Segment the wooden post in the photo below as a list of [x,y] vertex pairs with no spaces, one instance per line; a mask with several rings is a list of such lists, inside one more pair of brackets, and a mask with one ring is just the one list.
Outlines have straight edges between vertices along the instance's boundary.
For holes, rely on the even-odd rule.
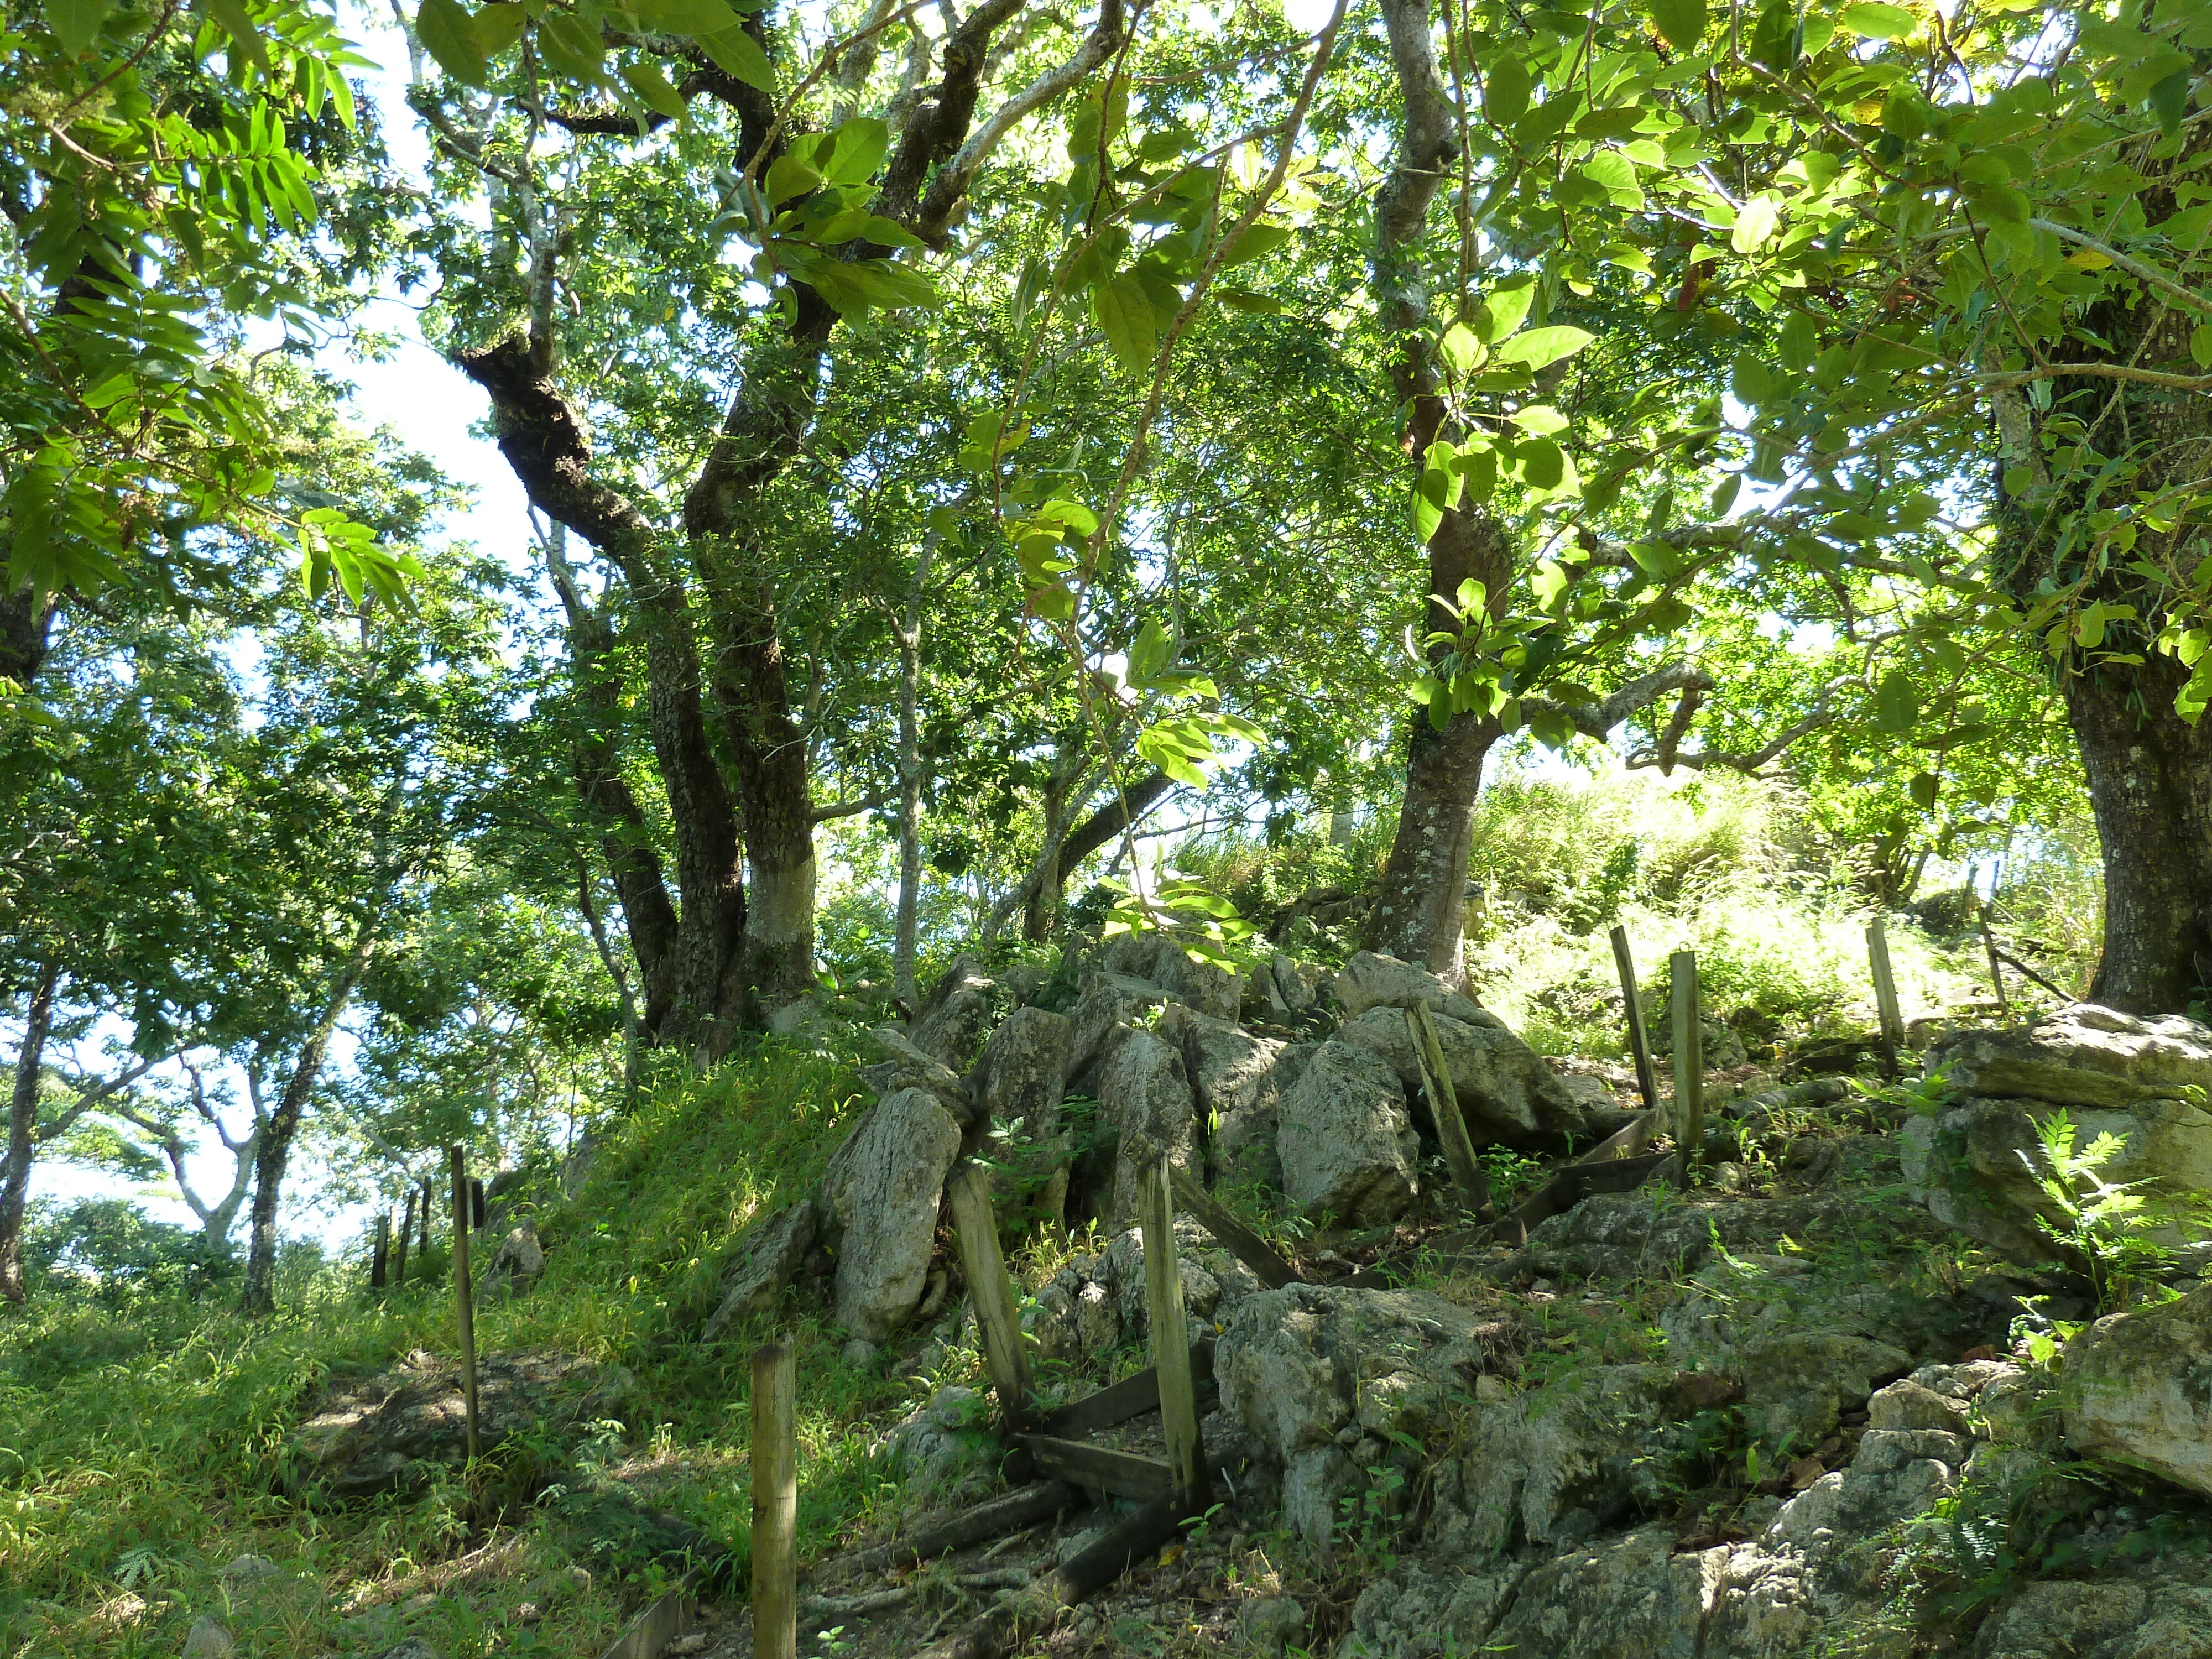
[[948,1179],[947,1185],[958,1246],[988,1370],[1006,1422],[1015,1427],[1025,1426],[1030,1419],[1032,1382],[1021,1338],[1018,1305],[999,1243],[986,1173],[972,1164],[962,1164]]
[[468,1181],[465,1175],[464,1150],[457,1144],[449,1149],[454,1224],[453,1267],[465,1411],[467,1453],[471,1462],[480,1455],[479,1410],[467,1221]]
[[416,1193],[411,1185],[406,1194],[404,1210],[398,1241],[393,1279],[395,1285],[404,1285],[410,1237],[414,1228],[416,1208]]
[[752,1422],[750,1455],[753,1480],[752,1553],[753,1652],[756,1659],[795,1659],[797,1605],[795,1539],[796,1525],[795,1362],[793,1351],[787,1345],[770,1344],[756,1352],[752,1371]]
[[433,1206],[434,1176],[425,1175],[420,1182],[421,1195],[420,1216],[421,1221],[420,1243],[424,1273],[428,1272],[428,1258],[431,1238],[431,1217]]
[[1625,925],[1615,925],[1609,933],[1624,996],[1627,1042],[1640,1093],[1648,1109],[1659,1114],[1661,1103],[1627,933]]
[[1704,1129],[1703,1078],[1704,1062],[1698,975],[1694,951],[1674,951],[1670,959],[1674,1045],[1674,1103],[1672,1125],[1678,1146],[1678,1183],[1686,1188],[1701,1156]]
[[1884,919],[1878,915],[1869,923],[1866,933],[1871,972],[1875,990],[1886,1075],[1893,1079],[1899,1074],[1899,1052],[1904,1043],[1905,1034],[1887,948]]
[[470,1194],[471,1231],[481,1230],[486,1224],[488,1211],[483,1181],[472,1177],[469,1183]]
[[1176,1199],[1227,1249],[1249,1267],[1267,1289],[1278,1289],[1303,1280],[1298,1270],[1263,1238],[1211,1196],[1185,1170],[1170,1167],[1171,1185]]
[[1192,1370],[1175,1231],[1169,1160],[1164,1156],[1143,1167],[1139,1178],[1139,1212],[1143,1237],[1147,1301],[1162,1419],[1176,1496],[1188,1513],[1201,1512],[1208,1497],[1194,1382]]
[[1491,1209],[1491,1197],[1486,1176],[1477,1158],[1457,1098],[1432,1015],[1424,1002],[1407,1011],[1407,1024],[1414,1044],[1417,1064],[1436,1124],[1446,1163],[1468,1209],[1480,1216]]
[[370,1286],[372,1290],[382,1291],[386,1285],[391,1237],[391,1218],[386,1211],[377,1215],[370,1273]]

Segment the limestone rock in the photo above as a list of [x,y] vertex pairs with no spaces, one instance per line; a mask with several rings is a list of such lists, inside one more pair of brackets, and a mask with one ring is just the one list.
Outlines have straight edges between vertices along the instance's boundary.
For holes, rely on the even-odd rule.
[[[1471,1135],[1478,1146],[1494,1141],[1522,1147],[1554,1144],[1565,1135],[1587,1136],[1588,1124],[1584,1109],[1568,1084],[1518,1037],[1494,1019],[1480,1024],[1440,1013],[1432,1017],[1455,1094]],[[1407,1089],[1420,1087],[1414,1040],[1404,1012],[1393,1005],[1370,1008],[1340,1029],[1337,1040],[1366,1048],[1387,1060]]]
[[1375,1007],[1405,1009],[1425,1004],[1433,1012],[1474,1024],[1499,1024],[1464,994],[1448,990],[1439,977],[1416,965],[1376,952],[1360,951],[1331,978],[1330,991],[1349,1018],[1355,1018]]
[[2198,1493],[2212,1493],[2212,1287],[2204,1287],[2173,1302],[2104,1317],[2068,1345],[2065,1353],[2063,1418],[2068,1443],[2080,1454],[2136,1466]]
[[438,1650],[425,1639],[418,1637],[408,1638],[380,1655],[378,1659],[442,1659]]
[[1276,1595],[1253,1601],[1243,1609],[1238,1620],[1241,1645],[1248,1650],[1267,1656],[1281,1656],[1289,1644],[1304,1635],[1309,1620],[1305,1610],[1294,1598]]
[[1326,1545],[1339,1518],[1339,1498],[1365,1487],[1367,1468],[1409,1458],[1398,1433],[1419,1440],[1444,1427],[1454,1399],[1487,1361],[1489,1339],[1498,1333],[1462,1309],[1427,1293],[1295,1285],[1249,1297],[1236,1310],[1218,1339],[1214,1367],[1224,1412],[1241,1424],[1284,1475],[1285,1519],[1313,1545]]
[[229,1630],[220,1621],[211,1617],[201,1617],[191,1626],[182,1650],[182,1659],[229,1659],[235,1650],[235,1643]]
[[1366,1225],[1395,1218],[1409,1206],[1416,1193],[1418,1145],[1397,1073],[1368,1048],[1333,1038],[1315,1054],[1294,1086],[1282,1097],[1277,1109],[1277,1146],[1286,1196],[1310,1212],[1328,1214],[1343,1224]]
[[1276,1146],[1279,1095],[1299,1074],[1314,1046],[1298,1044],[1299,1055],[1286,1066],[1283,1058],[1294,1045],[1249,1034],[1231,1021],[1211,1018],[1173,1004],[1162,1014],[1160,1034],[1181,1048],[1199,1115],[1206,1125],[1212,1176],[1217,1180],[1279,1188],[1282,1176]]
[[[301,1486],[320,1484],[339,1499],[411,1489],[425,1482],[434,1464],[459,1468],[466,1457],[465,1414],[458,1364],[419,1352],[395,1368],[334,1378],[312,1405],[289,1450],[293,1479]],[[489,1450],[519,1429],[610,1414],[630,1384],[628,1372],[542,1350],[482,1355],[477,1364],[482,1443]]]
[[1254,969],[1244,987],[1243,1012],[1254,1018],[1285,1024],[1310,1013],[1318,1002],[1322,987],[1328,976],[1318,965],[1300,963],[1285,953],[1277,952]]
[[1671,1528],[1651,1527],[1572,1551],[1534,1568],[1522,1583],[1511,1607],[1492,1632],[1491,1650],[1514,1654],[1574,1656],[1576,1659],[1708,1659],[1701,1637],[1717,1552],[1675,1555]]
[[1240,1012],[1241,989],[1237,975],[1231,969],[1205,962],[1193,960],[1174,936],[1163,936],[1150,977],[1175,1000],[1203,1014],[1233,1020]]
[[923,1295],[932,1257],[945,1178],[960,1147],[960,1127],[930,1093],[909,1088],[881,1101],[869,1111],[831,1160],[820,1188],[823,1218],[836,1237],[836,1312],[837,1319],[860,1340],[879,1342],[908,1320]]
[[951,1507],[982,1495],[989,1487],[998,1459],[998,1447],[992,1431],[990,1398],[974,1389],[957,1384],[941,1387],[892,1429],[885,1443],[890,1472],[900,1482],[902,1501],[910,1512]]
[[1784,1331],[1742,1350],[1740,1364],[1746,1387],[1744,1415],[1769,1453],[1800,1455],[1837,1428],[1843,1409],[1867,1402],[1876,1382],[1902,1376],[1912,1369],[1912,1358],[1903,1351],[1849,1332],[1825,1330]]
[[515,1293],[538,1280],[544,1270],[545,1253],[533,1226],[526,1220],[511,1229],[485,1263],[478,1279],[478,1294],[486,1298]]
[[955,959],[932,992],[921,1018],[915,1022],[910,1036],[915,1047],[958,1073],[972,1064],[984,1041],[1003,997],[997,981],[986,975],[975,958],[963,955]]
[[1929,1056],[1930,1069],[1942,1066],[1962,1092],[1984,1097],[2023,1097],[2066,1105],[2123,1109],[2142,1101],[2179,1098],[2185,1088],[2212,1089],[2212,1028],[2179,1015],[2139,1017],[2092,1004],[2076,1004],[2033,1025],[2002,1031],[1979,1030],[1962,1033]]
[[1022,1121],[1025,1138],[1043,1140],[1056,1133],[1060,1126],[1060,1105],[1066,1086],[1073,1054],[1075,1027],[1067,1017],[1040,1008],[1023,1006],[1002,1022],[986,1043],[974,1078],[977,1109],[984,1121],[1006,1123]]
[[757,1316],[772,1310],[798,1274],[819,1232],[819,1214],[811,1199],[802,1199],[781,1211],[755,1223],[738,1240],[723,1278],[723,1297],[701,1333],[702,1340],[713,1342],[731,1322]]
[[1875,1392],[1868,1401],[1869,1428],[1883,1431],[1935,1430],[1961,1436],[1969,1431],[1969,1414],[1966,1401],[1942,1395],[1909,1377],[1891,1383]]
[[1484,1653],[1489,1636],[1528,1570],[1519,1562],[1446,1559],[1434,1562],[1408,1562],[1364,1588],[1353,1608],[1351,1631],[1340,1651],[1340,1659],[1439,1659],[1443,1656]]
[[248,1553],[240,1554],[222,1568],[220,1576],[226,1583],[235,1585],[247,1584],[282,1576],[283,1569],[269,1558]]
[[973,1121],[975,1108],[969,1087],[952,1068],[932,1053],[926,1053],[897,1028],[887,1026],[875,1030],[871,1036],[887,1057],[884,1062],[865,1069],[863,1078],[881,1098],[909,1088],[921,1088],[933,1094],[957,1121],[964,1124]]
[[1135,1139],[1167,1155],[1178,1168],[1192,1169],[1198,1154],[1193,1098],[1182,1054],[1176,1046],[1155,1031],[1129,1030],[1111,1045],[1100,1066],[1096,1089],[1101,1121],[1110,1126],[1125,1144],[1116,1156],[1111,1214],[1116,1218],[1134,1217],[1137,1200],[1137,1179],[1142,1155],[1131,1141]]
[[1081,1079],[1097,1064],[1117,1027],[1132,1024],[1167,1000],[1167,993],[1150,982],[1109,972],[1090,975],[1069,1017],[1074,1029],[1069,1066],[1070,1080]]

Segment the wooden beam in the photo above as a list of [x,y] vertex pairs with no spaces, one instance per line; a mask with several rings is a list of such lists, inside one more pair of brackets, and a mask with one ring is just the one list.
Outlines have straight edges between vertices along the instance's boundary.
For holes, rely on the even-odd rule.
[[[1158,1408],[1159,1395],[1157,1368],[1150,1368],[1054,1411],[1042,1423],[1043,1431],[1051,1436],[1071,1438],[1122,1422]],[[1204,1342],[1192,1345],[1188,1351],[1194,1382],[1202,1389],[1212,1381],[1213,1344]]]
[[1881,1045],[1887,1077],[1894,1079],[1899,1073],[1899,1050],[1905,1046],[1905,1032],[1887,943],[1885,919],[1876,915],[1866,930],[1871,976],[1876,996]]
[[468,1213],[470,1187],[465,1172],[465,1151],[458,1143],[448,1149],[455,1232],[453,1262],[457,1317],[464,1394],[466,1449],[471,1464],[480,1455],[480,1419],[471,1273]]
[[1491,1194],[1486,1174],[1477,1158],[1460,1106],[1433,1018],[1425,1003],[1418,1003],[1406,1013],[1417,1063],[1446,1162],[1468,1209],[1479,1216],[1492,1208]]
[[1085,1501],[1081,1492],[1068,1483],[1056,1480],[1037,1482],[965,1511],[943,1525],[822,1564],[812,1571],[817,1577],[830,1571],[869,1573],[915,1563],[1018,1531],[1076,1508]]
[[1176,1535],[1183,1516],[1172,1500],[1162,1498],[1133,1513],[1057,1570],[1045,1583],[995,1608],[921,1652],[917,1659],[1003,1659],[1022,1644],[1049,1632],[1068,1609],[1089,1599],[1146,1560]]
[[1658,1114],[1662,1108],[1629,940],[1625,925],[1615,925],[1609,933],[1625,1001],[1626,1042],[1636,1073],[1638,1087],[1647,1110]]
[[1249,1268],[1266,1288],[1274,1289],[1304,1281],[1304,1276],[1264,1239],[1212,1197],[1186,1170],[1171,1168],[1170,1179],[1174,1199],[1222,1244]]
[[752,1369],[752,1419],[750,1451],[753,1483],[752,1571],[753,1648],[754,1659],[796,1659],[796,1528],[795,1358],[788,1345],[770,1344],[756,1352]]
[[1089,1443],[1035,1433],[1018,1434],[1016,1443],[1029,1453],[1037,1468],[1056,1478],[1103,1491],[1115,1496],[1146,1501],[1170,1497],[1176,1487],[1174,1472],[1167,1462]]
[[989,1198],[988,1174],[975,1164],[963,1163],[948,1177],[946,1190],[952,1211],[957,1242],[988,1369],[1006,1423],[1019,1428],[1030,1421],[1032,1381],[1019,1326],[1018,1308],[997,1237],[995,1218]]
[[1686,1189],[1702,1158],[1704,1127],[1703,1083],[1705,1072],[1700,997],[1695,952],[1682,950],[1670,957],[1674,1041],[1674,1104],[1670,1124],[1681,1158],[1675,1178]]
[[601,1659],[656,1659],[694,1626],[696,1608],[686,1592],[678,1589],[665,1594],[637,1615],[605,1652]]
[[1170,1162],[1164,1155],[1141,1169],[1139,1180],[1139,1212],[1144,1246],[1146,1291],[1157,1387],[1170,1466],[1175,1475],[1175,1495],[1188,1509],[1202,1510],[1208,1494],[1175,1227]]

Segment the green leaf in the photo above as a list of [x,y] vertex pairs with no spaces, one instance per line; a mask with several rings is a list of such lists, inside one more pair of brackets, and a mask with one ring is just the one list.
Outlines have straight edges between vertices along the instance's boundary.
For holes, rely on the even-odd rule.
[[1557,410],[1548,405],[1538,404],[1522,409],[1508,416],[1507,420],[1531,436],[1549,436],[1565,430],[1571,425],[1569,420]]
[[[1455,322],[1443,335],[1439,346],[1440,353],[1454,379],[1463,379],[1474,365],[1481,351],[1480,344],[1465,324]],[[2199,331],[2212,332],[2212,329]]]
[[710,33],[699,34],[694,37],[716,65],[740,82],[772,94],[775,92],[775,75],[763,47],[740,25]]
[[1245,229],[1221,261],[1220,268],[1225,269],[1257,258],[1290,241],[1294,234],[1288,227],[1255,222]]
[[1513,337],[1497,351],[1498,362],[1520,363],[1533,370],[1540,370],[1553,363],[1578,353],[1593,342],[1595,336],[1572,325],[1556,325],[1529,331]]
[[1932,773],[1923,771],[1915,775],[1909,782],[1910,797],[1923,811],[1933,811],[1940,793],[1940,780]]
[[1817,356],[1818,340],[1816,330],[1810,318],[1802,312],[1793,312],[1782,327],[1778,339],[1779,356],[1784,366],[1793,373],[1803,374],[1811,369]]
[[507,0],[498,0],[481,7],[471,20],[471,37],[480,55],[488,60],[516,44],[527,17],[524,6]]
[[672,119],[681,119],[686,107],[684,100],[668,82],[656,64],[647,61],[636,61],[623,65],[620,72],[624,82],[648,108]]
[[595,84],[602,79],[605,50],[600,34],[571,13],[550,13],[539,21],[536,39],[539,54],[556,73],[576,81]]
[[1919,707],[1916,689],[1909,675],[1900,669],[1893,669],[1883,677],[1876,690],[1875,711],[1876,725],[1884,731],[1900,733],[1911,731],[1919,721]]
[[1705,34],[1708,19],[1707,0],[1652,0],[1650,15],[1662,39],[1679,51],[1687,52],[1697,46]]
[[1510,129],[1528,112],[1533,87],[1528,70],[1519,57],[1517,46],[1500,57],[1489,70],[1484,91],[1484,112],[1488,119],[1499,128]]
[[702,38],[738,27],[739,20],[725,0],[632,0],[632,8],[645,27],[652,31]]
[[881,166],[888,152],[890,139],[888,125],[879,118],[868,117],[847,121],[836,129],[830,145],[818,154],[817,165],[829,181],[842,185],[856,185],[866,183]]
[[231,38],[238,51],[266,74],[270,72],[270,65],[264,44],[241,0],[208,0],[208,11]]
[[1795,0],[1770,0],[1759,16],[1753,31],[1750,51],[1753,59],[1777,74],[1785,76],[1795,67],[1802,53],[1804,33],[1802,18]]
[[1208,290],[1211,297],[1232,309],[1247,313],[1264,314],[1280,313],[1285,308],[1284,303],[1275,297],[1241,289],[1216,287]]
[[1547,439],[1538,439],[1521,445],[1518,451],[1523,477],[1527,483],[1538,489],[1551,490],[1560,483],[1565,474],[1565,458],[1560,447]]
[[1865,39],[1897,40],[1911,37],[1919,25],[1911,13],[1900,6],[1881,3],[1856,3],[1844,6],[1840,13],[1842,26]]
[[1494,289],[1477,307],[1471,321],[1475,334],[1486,343],[1493,343],[1514,333],[1527,319],[1536,295],[1533,279],[1524,278]]
[[814,191],[822,182],[822,174],[794,149],[781,156],[769,167],[763,180],[763,191],[772,206]]
[[1153,307],[1137,279],[1126,274],[1113,278],[1093,291],[1093,312],[1117,363],[1131,376],[1143,376],[1151,368],[1156,344],[1157,320]]
[[1730,235],[1730,246],[1739,254],[1751,254],[1771,236],[1778,223],[1779,206],[1775,198],[1768,195],[1760,195],[1746,203],[1739,213]]
[[2191,356],[2200,368],[2212,368],[2212,325],[2198,325],[2192,331],[2190,341]]
[[109,9],[108,0],[45,0],[42,11],[49,27],[64,52],[73,57],[87,52],[95,45]]
[[475,45],[472,20],[456,0],[422,0],[416,18],[416,33],[422,45],[446,73],[464,84],[483,87],[489,73],[485,59]]

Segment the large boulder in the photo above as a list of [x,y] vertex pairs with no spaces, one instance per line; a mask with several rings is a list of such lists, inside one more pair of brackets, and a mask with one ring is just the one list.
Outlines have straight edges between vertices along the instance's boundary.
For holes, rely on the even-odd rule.
[[985,1045],[974,1079],[974,1096],[985,1121],[1009,1124],[1021,1120],[1026,1138],[1042,1139],[1056,1133],[1060,1126],[1060,1104],[1066,1090],[1073,1054],[1074,1025],[1066,1016],[1037,1007],[1018,1008],[1000,1024]]
[[[289,1474],[299,1486],[318,1486],[342,1499],[412,1490],[428,1482],[435,1468],[459,1468],[467,1459],[466,1413],[459,1363],[418,1352],[392,1367],[334,1376],[311,1406],[287,1451]],[[543,1350],[480,1355],[477,1368],[481,1446],[489,1450],[517,1431],[609,1415],[632,1384],[628,1371]]]
[[1328,1545],[1342,1514],[1342,1498],[1366,1489],[1370,1469],[1392,1464],[1416,1471],[1423,1455],[1407,1447],[1448,1427],[1454,1403],[1487,1366],[1504,1328],[1428,1293],[1295,1285],[1249,1297],[1237,1308],[1218,1340],[1214,1365],[1223,1409],[1256,1440],[1264,1457],[1282,1470],[1285,1521],[1316,1547]]
[[1115,1158],[1111,1215],[1119,1219],[1135,1216],[1140,1158],[1150,1149],[1165,1152],[1178,1169],[1192,1170],[1199,1157],[1193,1098],[1182,1055],[1176,1046],[1155,1031],[1135,1029],[1119,1035],[1099,1066],[1096,1091],[1101,1121],[1112,1128],[1122,1145]]
[[972,1121],[976,1109],[969,1084],[934,1054],[925,1052],[897,1028],[886,1026],[872,1031],[872,1039],[887,1057],[882,1063],[864,1069],[863,1079],[879,1097],[885,1097],[908,1088],[921,1088],[933,1094],[963,1125]]
[[878,1342],[908,1322],[923,1296],[932,1258],[945,1179],[960,1148],[961,1127],[930,1092],[907,1088],[872,1107],[830,1161],[818,1194],[825,1230],[833,1237],[837,1261],[835,1305],[837,1319],[858,1340]]
[[1069,1015],[1073,1029],[1069,1065],[1069,1079],[1079,1085],[1102,1056],[1118,1028],[1134,1024],[1167,1000],[1167,993],[1155,984],[1106,970],[1086,975],[1079,996]]
[[955,959],[932,992],[921,1017],[915,1023],[911,1036],[915,1046],[957,1073],[971,1066],[1006,997],[998,982],[983,973],[975,958],[963,955]]
[[1240,981],[1233,970],[1206,961],[1194,959],[1173,935],[1163,936],[1151,977],[1177,1001],[1205,1015],[1233,1019],[1239,1013],[1242,999]]
[[1206,1123],[1211,1176],[1238,1185],[1257,1184],[1279,1188],[1282,1181],[1276,1143],[1279,1097],[1299,1076],[1316,1045],[1293,1045],[1248,1033],[1231,1021],[1206,1016],[1173,1004],[1163,1012],[1159,1033],[1181,1048],[1200,1119]]
[[1334,1038],[1318,1048],[1277,1108],[1277,1146],[1286,1196],[1312,1213],[1329,1215],[1340,1224],[1358,1225],[1395,1219],[1409,1207],[1417,1192],[1418,1146],[1399,1077],[1385,1060],[1367,1048]]
[[2071,1340],[2065,1351],[2063,1416],[2067,1442],[2078,1454],[2133,1466],[2200,1493],[2212,1494],[2212,1285],[2170,1303],[2107,1316]]
[[1356,1018],[1374,1007],[1405,1009],[1425,1005],[1433,1012],[1463,1020],[1493,1019],[1462,994],[1448,989],[1438,976],[1417,965],[1373,951],[1358,951],[1330,981],[1329,990],[1348,1017]]
[[1311,1013],[1329,976],[1318,964],[1304,963],[1279,951],[1255,968],[1245,981],[1242,1012],[1250,1018],[1283,1024]]
[[533,1225],[526,1220],[511,1228],[486,1261],[477,1280],[477,1296],[488,1300],[515,1293],[531,1285],[544,1273],[545,1253]]
[[[1440,1014],[1432,1017],[1455,1096],[1472,1138],[1477,1145],[1495,1141],[1522,1147],[1558,1145],[1565,1136],[1588,1136],[1588,1116],[1575,1092],[1528,1045],[1486,1012],[1479,1023]],[[1371,1007],[1339,1029],[1338,1040],[1370,1049],[1388,1061],[1405,1088],[1419,1088],[1420,1075],[1415,1043],[1405,1012],[1393,1005]]]
[[771,1311],[799,1273],[819,1232],[819,1212],[811,1199],[805,1199],[756,1222],[738,1240],[725,1271],[722,1297],[702,1331],[702,1339],[712,1342],[732,1323]]
[[1929,1069],[1942,1068],[1961,1092],[1974,1096],[2032,1099],[2062,1105],[2124,1109],[2142,1101],[2184,1099],[2190,1090],[2212,1091],[2212,1027],[2179,1015],[2138,1017],[2094,1004],[2077,1004],[2031,1025],[2004,1030],[1974,1030],[1960,1034],[1929,1056]]

